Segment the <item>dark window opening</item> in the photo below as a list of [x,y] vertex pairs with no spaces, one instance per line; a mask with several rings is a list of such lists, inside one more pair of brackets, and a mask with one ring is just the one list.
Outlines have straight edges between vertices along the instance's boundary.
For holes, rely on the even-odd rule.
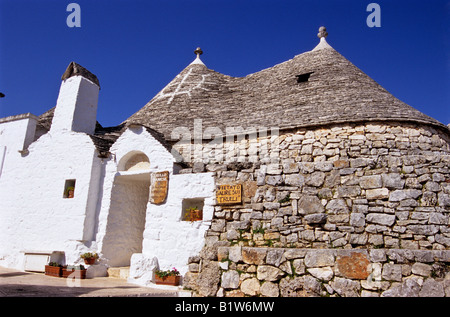
[[183,221],[191,221],[189,222],[199,221],[203,219],[204,198],[197,198],[193,199],[183,199],[182,204],[182,210],[183,208],[181,219]]
[[65,181],[64,191],[63,194],[63,198],[74,198],[75,186],[76,180],[74,179],[69,179]]
[[297,83],[306,82],[308,81],[311,74],[315,72],[308,72],[308,73],[297,75],[296,74],[297,79]]

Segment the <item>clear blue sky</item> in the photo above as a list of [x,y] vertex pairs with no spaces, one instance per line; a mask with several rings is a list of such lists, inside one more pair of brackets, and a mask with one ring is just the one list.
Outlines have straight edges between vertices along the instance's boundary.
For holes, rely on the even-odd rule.
[[[97,119],[104,127],[117,125],[142,107],[195,58],[193,51],[199,45],[203,50],[202,60],[209,68],[231,76],[245,76],[289,59],[318,45],[318,28],[323,25],[327,27],[329,44],[399,99],[445,124],[450,122],[450,0],[388,0],[384,1],[346,0],[150,0],[33,0],[0,0],[0,89],[6,96],[0,100],[0,117],[30,112],[38,116],[55,105],[63,72],[71,61],[75,61],[98,76],[101,86]],[[381,28],[368,28],[366,6],[372,2],[379,3],[381,10]],[[68,28],[66,7],[73,1],[81,6],[81,28]]]

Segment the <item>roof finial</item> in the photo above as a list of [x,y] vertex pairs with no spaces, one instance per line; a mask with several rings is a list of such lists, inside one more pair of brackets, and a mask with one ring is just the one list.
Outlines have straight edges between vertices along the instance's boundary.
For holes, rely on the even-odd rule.
[[319,33],[317,35],[320,39],[320,41],[318,45],[313,49],[313,51],[322,50],[320,49],[331,48],[332,50],[332,47],[327,43],[326,38],[328,35],[328,34],[325,27],[323,26],[322,25],[319,29]]
[[203,52],[200,47],[196,47],[198,48],[193,52],[196,54],[196,58],[195,59],[190,65],[199,64],[199,65],[203,65],[205,66],[203,62],[201,61],[200,56],[201,54],[202,56]]
[[325,38],[329,35],[328,34],[326,30],[326,27],[322,26],[319,29],[319,33],[316,35],[320,38]]
[[198,59],[200,56],[201,54],[202,56],[203,52],[200,47],[196,47],[198,48],[193,52],[197,55]]

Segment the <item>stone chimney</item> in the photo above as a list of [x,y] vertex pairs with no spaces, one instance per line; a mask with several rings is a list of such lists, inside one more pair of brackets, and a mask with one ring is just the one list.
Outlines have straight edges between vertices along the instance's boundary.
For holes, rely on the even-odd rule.
[[60,131],[65,130],[93,134],[96,126],[96,120],[98,97],[100,86],[99,82],[96,76],[83,67],[71,61],[62,77],[62,81],[51,127],[51,131]]

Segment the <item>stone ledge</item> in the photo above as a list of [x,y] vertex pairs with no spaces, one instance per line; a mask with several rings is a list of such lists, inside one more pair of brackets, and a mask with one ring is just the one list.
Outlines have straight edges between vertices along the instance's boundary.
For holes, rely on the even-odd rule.
[[[311,296],[352,297],[403,297],[416,296],[450,297],[450,250],[368,249],[305,249],[261,247],[219,246],[217,250],[218,262],[209,262],[209,266],[217,266],[216,274],[219,274],[216,296],[294,296],[307,297]],[[199,271],[196,275],[201,276],[203,271]],[[202,278],[211,282],[211,278]]]

